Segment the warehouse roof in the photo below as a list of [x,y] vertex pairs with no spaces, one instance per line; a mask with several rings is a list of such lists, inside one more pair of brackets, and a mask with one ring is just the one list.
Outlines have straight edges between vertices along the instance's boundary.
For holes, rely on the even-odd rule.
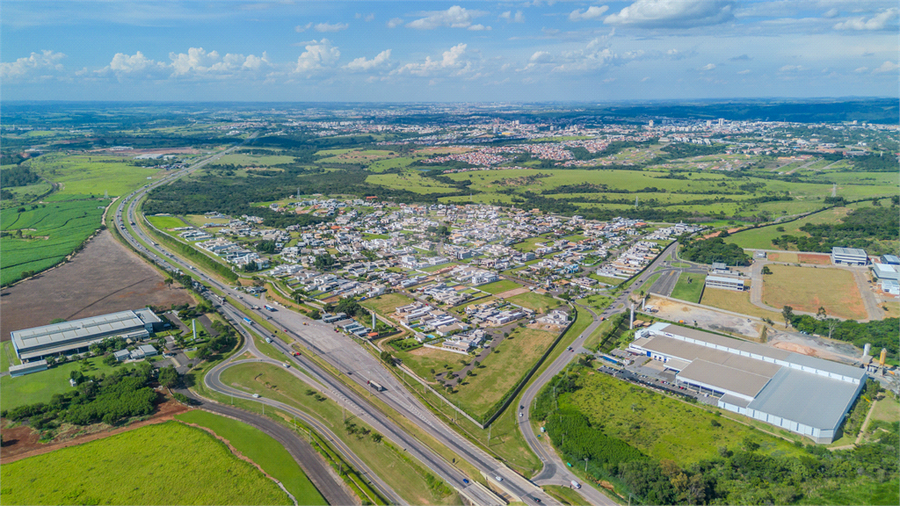
[[144,327],[146,323],[155,323],[161,321],[150,309],[130,310],[65,322],[10,332],[16,348],[20,353],[37,348],[44,349],[48,347],[61,346],[69,342],[89,339],[95,335],[112,334],[118,332],[127,332]]
[[[678,374],[678,379],[699,382],[715,387],[720,390],[737,394],[752,398],[763,389],[773,375],[769,374],[758,374],[740,367],[736,367],[718,363],[709,362],[705,360],[696,360]],[[773,366],[778,370],[781,366]]]
[[747,407],[811,426],[826,428],[837,427],[846,411],[855,398],[855,393],[859,385],[833,379],[785,367],[778,372]]
[[832,247],[832,254],[844,255],[867,256],[865,250],[856,248]]

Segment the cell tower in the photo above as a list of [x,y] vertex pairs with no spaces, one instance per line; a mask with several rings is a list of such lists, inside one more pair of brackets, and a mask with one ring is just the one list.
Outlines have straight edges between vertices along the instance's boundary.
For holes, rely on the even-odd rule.
[[629,329],[633,329],[634,321],[634,315],[635,307],[634,303],[632,303],[630,313],[630,318]]
[[635,208],[638,208],[639,202],[639,198],[637,195],[635,198]]
[[196,343],[197,337],[196,324],[196,320],[195,318],[192,322],[193,339]]

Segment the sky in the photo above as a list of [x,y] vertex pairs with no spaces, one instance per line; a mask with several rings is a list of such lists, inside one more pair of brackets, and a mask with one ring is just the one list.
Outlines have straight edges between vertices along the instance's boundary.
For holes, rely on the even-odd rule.
[[3,0],[0,10],[0,100],[450,102],[528,102],[561,101],[605,102],[631,100],[900,96],[898,70],[900,6],[896,0],[680,0],[473,2],[413,1],[77,1]]

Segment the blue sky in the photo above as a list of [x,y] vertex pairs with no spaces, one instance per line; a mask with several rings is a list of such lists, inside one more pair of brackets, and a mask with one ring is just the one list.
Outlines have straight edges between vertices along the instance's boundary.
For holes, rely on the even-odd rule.
[[405,1],[92,1],[3,0],[0,16],[0,92],[3,100],[472,101],[577,101],[765,97],[898,96],[898,3],[894,0],[677,0],[478,2]]

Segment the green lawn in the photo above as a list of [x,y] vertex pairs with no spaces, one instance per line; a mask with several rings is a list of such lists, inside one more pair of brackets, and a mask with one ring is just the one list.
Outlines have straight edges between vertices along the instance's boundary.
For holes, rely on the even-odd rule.
[[[326,426],[341,438],[348,447],[410,504],[454,504],[455,494],[447,495],[429,487],[428,473],[418,463],[406,460],[402,454],[391,450],[385,442],[375,443],[371,438],[348,434],[344,428],[342,408],[329,399],[317,400],[307,393],[309,387],[284,369],[269,364],[247,363],[230,367],[222,373],[222,381],[242,390],[264,396],[299,408],[306,412],[316,414]],[[369,426],[351,416],[353,423],[371,430]]]
[[223,444],[204,431],[174,422],[151,425],[110,437],[5,464],[0,468],[2,504],[48,504],[71,505],[102,504],[206,504],[235,505],[291,504],[289,497],[271,480],[249,463],[239,459]]
[[53,394],[66,392],[72,389],[68,380],[72,371],[81,371],[86,375],[97,375],[111,370],[115,367],[132,367],[127,365],[107,366],[102,361],[102,357],[88,359],[89,369],[83,369],[81,362],[69,362],[51,368],[47,370],[18,377],[5,376],[0,379],[0,409],[11,409],[22,405],[49,401]]
[[538,244],[544,244],[551,243],[554,241],[544,236],[536,236],[538,237],[533,237],[512,245],[513,248],[521,252],[533,252],[539,247]]
[[509,302],[538,312],[539,313],[545,313],[550,309],[562,305],[561,301],[555,299],[549,295],[532,292],[524,293],[505,299]]
[[381,316],[385,316],[394,312],[397,307],[407,305],[413,302],[413,299],[401,293],[392,293],[371,298],[361,302],[362,306],[373,310]]
[[[602,426],[605,434],[625,441],[656,459],[670,459],[683,466],[705,459],[718,457],[718,447],[725,446],[735,448],[741,445],[744,438],[749,436],[761,445],[760,453],[772,455],[802,455],[804,450],[796,448],[791,442],[767,434],[695,406],[602,374],[581,374],[577,382],[582,388],[574,392],[561,395],[559,401],[560,408],[572,405],[587,416],[593,426]],[[778,428],[770,428],[774,433]]]
[[477,287],[480,290],[494,295],[521,287],[522,286],[512,280],[502,279],[498,281]]
[[671,294],[672,299],[673,298],[690,302],[699,303],[705,282],[705,276],[701,274],[681,273],[677,282]]
[[18,365],[21,363],[16,354],[11,341],[8,341],[0,343],[0,372],[8,371],[11,365]]
[[149,222],[158,228],[163,230],[183,227],[187,226],[185,222],[176,216],[146,216]]
[[289,492],[303,505],[323,505],[327,503],[294,459],[284,447],[270,436],[251,426],[229,418],[198,410],[194,410],[175,416],[178,420],[208,428],[227,441],[238,451],[260,466],[266,473],[282,483]]

